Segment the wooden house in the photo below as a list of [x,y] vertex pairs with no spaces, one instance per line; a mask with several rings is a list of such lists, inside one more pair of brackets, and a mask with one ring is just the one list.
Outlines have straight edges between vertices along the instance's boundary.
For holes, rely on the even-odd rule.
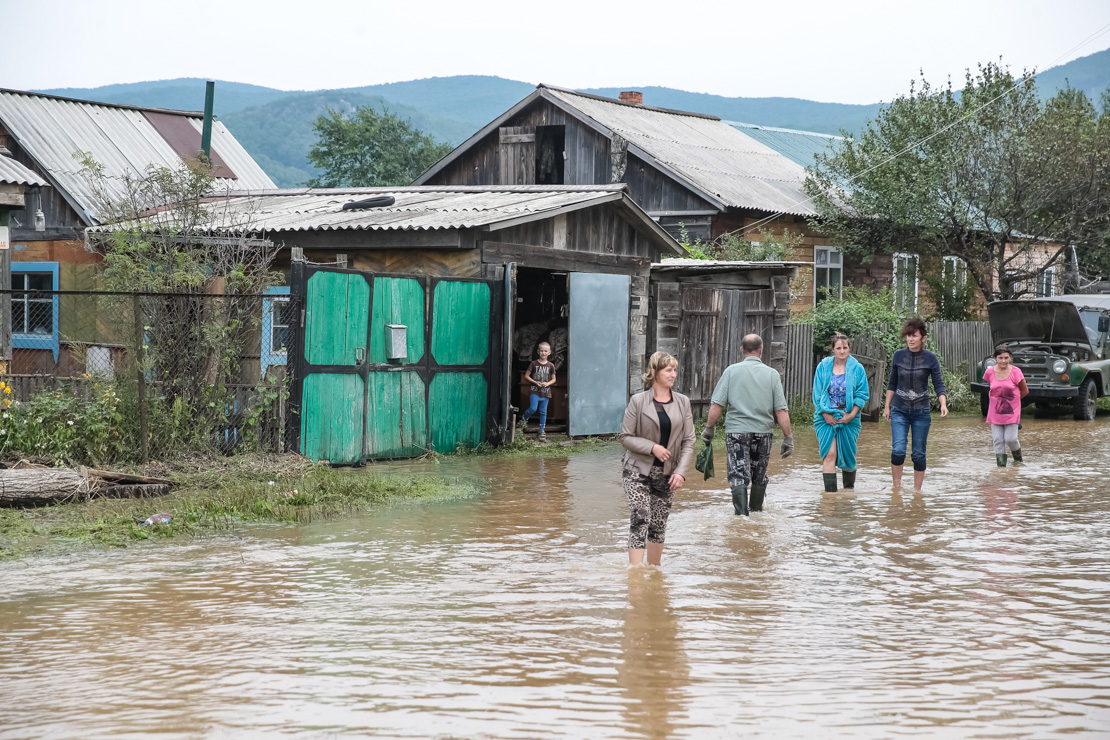
[[[106,104],[0,88],[0,145],[11,151],[11,158],[44,182],[28,186],[24,205],[9,212],[13,288],[49,291],[82,291],[96,289],[98,255],[85,250],[82,230],[103,224],[102,198],[119,199],[125,195],[124,178],[144,173],[151,167],[178,168],[185,159],[195,159],[199,153],[203,113]],[[97,327],[97,304],[86,295],[17,295],[13,314],[12,345],[16,348],[12,373],[74,375],[84,372],[89,347],[108,360],[114,355],[113,338]],[[275,187],[270,179],[221,122],[212,123],[212,157],[218,190],[229,191]],[[83,156],[89,156],[103,168],[105,193],[97,193],[81,173]],[[81,352],[70,351],[79,344]]]
[[[687,239],[707,241],[733,231],[754,242],[789,231],[800,239],[784,260],[801,264],[790,286],[790,311],[795,314],[808,310],[827,293],[840,296],[845,285],[893,288],[899,307],[914,312],[930,308],[922,276],[933,270],[966,276],[966,266],[954,257],[928,258],[909,252],[880,253],[863,258],[852,256],[809,222],[815,214],[803,189],[806,171],[817,155],[834,149],[842,137],[720,120],[714,116],[647,106],[638,92],[623,93],[619,100],[543,85],[475,134],[415,180],[417,185],[574,184],[626,183],[632,199],[676,238],[683,229]],[[1057,278],[1051,270],[1037,291],[1044,293]]]
[[[275,296],[268,327],[288,335],[288,361],[294,369],[290,416],[295,448],[313,458],[352,464],[369,458],[400,457],[502,439],[509,431],[510,407],[527,405],[527,389],[519,381],[540,340],[549,341],[558,370],[548,425],[576,436],[618,432],[630,390],[639,390],[647,339],[648,284],[651,266],[665,254],[682,255],[685,251],[629,197],[627,185],[597,186],[542,185],[273,190],[226,197],[205,230],[208,235],[264,237],[283,247],[277,269],[289,269],[291,283],[285,294]],[[290,260],[295,251],[304,261]]]

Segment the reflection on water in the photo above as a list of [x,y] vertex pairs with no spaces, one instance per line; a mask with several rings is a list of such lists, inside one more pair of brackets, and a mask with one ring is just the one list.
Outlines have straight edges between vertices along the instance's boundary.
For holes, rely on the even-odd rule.
[[240,736],[247,735],[426,737],[1001,737],[1106,736],[1110,731],[1110,489],[1099,461],[1110,459],[1110,423],[1031,420],[1022,432],[1025,465],[997,470],[985,426],[971,419],[934,420],[925,492],[889,491],[889,427],[864,425],[857,491],[823,494],[816,442],[802,430],[794,457],[773,463],[766,511],[749,519],[733,517],[724,480],[692,481],[675,502],[662,568],[626,569],[627,510],[620,486],[619,447],[563,459],[471,460],[403,465],[405,471],[473,477],[489,492],[472,500],[397,507],[366,516],[304,526],[251,527],[242,536],[141,544],[130,549],[0,564],[0,737]]

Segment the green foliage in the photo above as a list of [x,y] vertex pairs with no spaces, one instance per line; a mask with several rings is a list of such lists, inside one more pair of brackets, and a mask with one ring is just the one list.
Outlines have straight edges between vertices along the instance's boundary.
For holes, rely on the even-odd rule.
[[827,354],[830,350],[832,337],[839,332],[852,338],[873,337],[881,343],[889,356],[904,345],[899,333],[906,317],[893,307],[893,295],[890,289],[885,287],[877,291],[864,287],[844,286],[842,299],[831,297],[820,302],[806,313],[794,319],[795,323],[814,325],[813,339],[814,351],[819,355]]
[[815,412],[815,407],[812,401],[803,400],[799,397],[788,400],[788,411],[792,428],[813,425],[813,416]]
[[970,280],[960,278],[959,274],[952,271],[943,271],[939,273],[929,271],[923,275],[926,295],[935,307],[932,319],[942,321],[966,321],[978,319],[978,313],[974,307],[977,290]]
[[771,235],[759,241],[746,240],[736,233],[726,233],[708,242],[698,239],[691,240],[684,224],[680,224],[680,232],[678,240],[687,251],[690,258],[709,260],[740,261],[783,261],[790,251],[801,244],[803,238],[801,234],[785,229],[783,236]]
[[[957,373],[949,372],[943,365],[942,359],[942,376],[946,392],[946,402],[950,412],[963,412],[979,409],[979,400],[978,395],[972,392],[967,378],[966,367],[960,367]],[[939,399],[934,395],[931,402],[934,410],[939,411]]]
[[313,123],[318,139],[308,154],[309,161],[322,172],[308,183],[310,187],[363,187],[408,185],[425,170],[452,150],[451,144],[438,143],[403,119],[384,110],[380,113],[369,106],[359,106],[349,118],[344,111],[329,108]]
[[848,137],[834,154],[819,156],[805,187],[813,199],[822,228],[857,255],[896,251],[961,257],[969,266],[969,276],[985,299],[1014,298],[1029,292],[1045,266],[1044,249],[1050,242],[1049,263],[1066,264],[1070,244],[1085,245],[1095,240],[1110,211],[1110,118],[1098,113],[1084,93],[1066,88],[1045,102],[1038,97],[1031,73],[1016,78],[1000,65],[988,64],[967,75],[963,89],[933,88],[926,79],[911,85],[910,92],[886,105],[857,137]]
[[55,389],[39,391],[26,403],[0,404],[0,453],[16,452],[28,456],[51,458],[59,462],[99,465],[121,457],[129,442],[123,432],[123,412],[121,400],[113,383],[95,381],[87,376],[83,380]]

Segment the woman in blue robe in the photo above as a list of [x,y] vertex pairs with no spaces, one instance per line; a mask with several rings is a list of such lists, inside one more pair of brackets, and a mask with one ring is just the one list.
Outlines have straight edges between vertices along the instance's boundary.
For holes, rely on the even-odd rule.
[[815,374],[812,397],[815,408],[814,425],[822,458],[822,469],[825,492],[837,492],[836,468],[843,470],[843,484],[845,489],[855,489],[857,443],[861,428],[860,412],[869,398],[866,370],[850,353],[850,340],[844,334],[835,334],[832,343],[833,354],[819,364]]

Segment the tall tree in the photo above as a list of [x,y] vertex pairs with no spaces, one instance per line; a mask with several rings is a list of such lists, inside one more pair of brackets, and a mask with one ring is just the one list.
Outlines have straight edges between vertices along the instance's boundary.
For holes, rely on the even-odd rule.
[[[967,74],[963,91],[933,88],[925,79],[911,85],[910,92],[886,105],[858,137],[848,136],[836,153],[819,157],[805,186],[814,199],[821,228],[833,233],[857,255],[902,251],[961,257],[969,266],[969,274],[986,300],[1017,297],[1029,291],[1048,266],[1071,266],[1072,245],[1085,246],[1096,241],[1110,210],[1110,117],[1099,114],[1083,92],[1067,89],[1045,102],[1038,98],[1032,73],[1015,78],[1000,65],[988,64]],[[1045,245],[1053,245],[1045,260]]]
[[452,150],[452,145],[437,142],[402,119],[384,110],[380,113],[369,106],[358,106],[349,119],[344,111],[325,108],[325,114],[318,117],[313,125],[318,138],[308,154],[308,160],[323,173],[307,183],[311,187],[360,187],[408,185],[425,170]]

